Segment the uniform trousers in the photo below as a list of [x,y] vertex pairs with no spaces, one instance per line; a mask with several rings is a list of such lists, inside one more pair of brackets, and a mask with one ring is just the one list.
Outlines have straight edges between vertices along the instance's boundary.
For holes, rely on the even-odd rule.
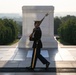
[[31,65],[32,68],[35,68],[37,60],[37,57],[43,64],[47,64],[49,62],[39,53],[41,52],[41,48],[33,48],[33,52],[32,56]]

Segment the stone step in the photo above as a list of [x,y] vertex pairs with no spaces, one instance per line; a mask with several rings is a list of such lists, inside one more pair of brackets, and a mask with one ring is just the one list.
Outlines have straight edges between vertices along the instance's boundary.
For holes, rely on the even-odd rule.
[[76,68],[51,68],[51,67],[47,69],[40,67],[38,67],[33,70],[25,68],[21,68],[15,67],[16,68],[12,67],[10,68],[8,67],[4,68],[0,68],[0,72],[50,72],[63,73],[76,73]]

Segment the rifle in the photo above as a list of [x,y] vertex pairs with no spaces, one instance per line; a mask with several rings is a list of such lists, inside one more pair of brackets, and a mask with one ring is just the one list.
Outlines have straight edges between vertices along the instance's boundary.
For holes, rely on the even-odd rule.
[[[50,15],[48,13],[46,14],[45,15],[40,21],[40,24],[42,23],[46,16]],[[39,25],[39,26],[40,26],[41,25]]]

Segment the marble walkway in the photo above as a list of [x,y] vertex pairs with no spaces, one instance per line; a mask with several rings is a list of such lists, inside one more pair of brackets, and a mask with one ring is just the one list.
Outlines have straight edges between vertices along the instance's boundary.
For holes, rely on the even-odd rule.
[[[55,68],[76,68],[76,46],[64,46],[60,44],[58,45],[58,49],[46,48],[42,49],[41,55],[42,54],[49,62],[50,60],[50,66],[48,67]],[[7,68],[7,67],[11,68],[11,67],[15,68],[19,67],[17,68],[24,68],[30,65],[31,61],[31,59],[32,49],[18,49],[17,46],[11,47],[7,46],[9,47],[5,46],[0,46],[0,68]],[[14,72],[10,72],[6,73],[8,72],[4,73],[6,72],[2,73],[0,71],[0,75],[76,75],[76,73],[74,72],[68,73],[70,72],[62,72],[64,73],[60,72],[46,72],[48,73],[44,72],[46,73],[42,72],[37,72],[39,73],[31,72],[33,73],[27,72],[29,73],[25,72],[16,72],[18,73]],[[45,67],[45,65],[43,65],[38,59],[37,62],[36,67]]]

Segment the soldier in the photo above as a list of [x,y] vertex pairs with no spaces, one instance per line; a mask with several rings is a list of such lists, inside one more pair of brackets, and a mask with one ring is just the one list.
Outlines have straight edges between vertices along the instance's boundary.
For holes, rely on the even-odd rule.
[[46,16],[48,16],[48,14],[46,14],[41,21],[35,21],[34,26],[36,27],[32,30],[34,31],[30,34],[29,39],[30,41],[34,41],[33,44],[33,54],[32,55],[31,66],[27,68],[32,69],[34,69],[36,64],[37,58],[39,58],[39,59],[42,63],[46,65],[46,70],[48,68],[50,63],[40,54],[42,46],[41,38],[42,34],[42,32],[39,26],[40,26],[40,25]]

